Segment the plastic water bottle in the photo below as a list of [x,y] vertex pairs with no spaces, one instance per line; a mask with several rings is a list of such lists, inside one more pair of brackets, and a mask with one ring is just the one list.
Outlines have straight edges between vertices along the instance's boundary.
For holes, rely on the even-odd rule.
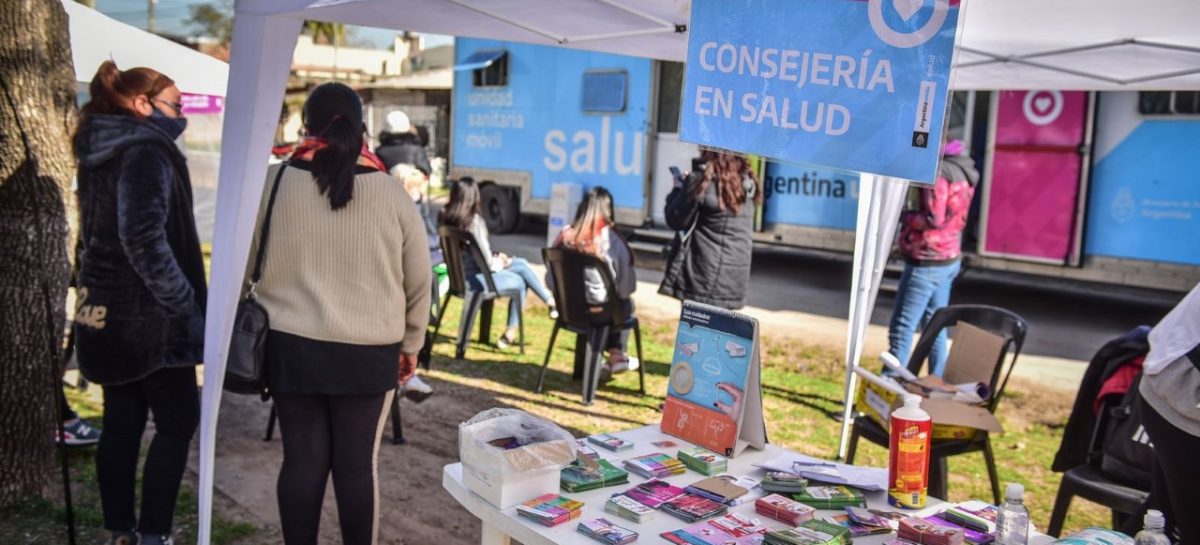
[[1018,483],[1009,483],[1006,488],[1005,501],[999,510],[997,520],[997,533],[995,541],[996,545],[1028,545],[1029,513],[1023,502],[1024,487]]
[[1165,517],[1160,511],[1154,510],[1148,510],[1144,517],[1144,529],[1137,534],[1135,538],[1135,545],[1170,545],[1170,541],[1165,534]]

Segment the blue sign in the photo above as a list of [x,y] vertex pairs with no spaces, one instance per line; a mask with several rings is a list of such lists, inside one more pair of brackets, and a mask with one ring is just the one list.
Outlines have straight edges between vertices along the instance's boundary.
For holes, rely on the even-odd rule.
[[1089,197],[1085,249],[1086,255],[1093,255],[1193,265],[1200,265],[1200,223],[1200,187],[1196,173],[1200,171],[1200,156],[1195,150],[1200,138],[1200,123],[1184,120],[1143,121],[1117,145],[1095,163]]
[[948,82],[959,13],[959,0],[693,0],[683,104],[681,114],[681,139],[702,145],[762,155],[772,158],[933,183],[935,179],[949,90]]
[[[479,86],[470,69],[456,71],[454,85],[453,166],[530,172],[532,198],[549,199],[554,182],[577,182],[585,188],[602,185],[612,193],[615,206],[640,210],[644,207],[652,65],[649,59],[489,40],[461,38],[457,40],[455,54],[459,64],[468,63],[475,52],[502,50],[507,52],[508,73],[501,85]],[[588,84],[598,77],[605,78],[608,111],[600,108],[590,111]],[[612,86],[623,85],[618,94]]]
[[856,227],[859,179],[857,174],[820,167],[770,162],[766,166],[763,186],[765,193],[763,220],[766,224],[785,224],[844,230],[852,230]]

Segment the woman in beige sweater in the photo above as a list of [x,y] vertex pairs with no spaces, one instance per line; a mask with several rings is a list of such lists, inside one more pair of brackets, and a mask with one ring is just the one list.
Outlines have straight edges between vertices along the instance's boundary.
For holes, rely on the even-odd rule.
[[303,109],[306,136],[287,163],[269,169],[264,209],[278,179],[261,280],[255,289],[271,320],[267,343],[268,379],[280,421],[285,454],[277,488],[283,538],[287,545],[316,545],[326,481],[332,472],[343,542],[348,545],[375,544],[378,518],[376,459],[381,433],[395,387],[414,374],[429,316],[432,269],[421,216],[402,185],[384,171],[382,163],[363,146],[362,104],[356,92],[343,84],[328,83],[313,89]]

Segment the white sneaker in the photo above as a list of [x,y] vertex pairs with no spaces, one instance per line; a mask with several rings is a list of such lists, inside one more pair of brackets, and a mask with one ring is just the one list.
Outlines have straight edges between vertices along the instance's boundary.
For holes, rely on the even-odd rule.
[[433,394],[434,391],[432,387],[416,375],[414,375],[401,386],[401,391],[404,396],[414,402],[419,403],[424,401]]
[[631,361],[634,361],[634,358],[624,358],[626,359],[615,361],[608,361],[608,367],[616,376],[616,373],[622,373],[631,369],[636,369],[638,368],[630,365]]

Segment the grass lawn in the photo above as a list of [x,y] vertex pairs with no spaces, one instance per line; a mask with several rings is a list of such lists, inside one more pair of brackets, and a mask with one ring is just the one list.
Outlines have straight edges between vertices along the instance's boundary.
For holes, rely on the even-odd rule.
[[[518,407],[552,420],[579,436],[633,428],[659,421],[675,335],[675,322],[642,319],[647,397],[638,393],[637,372],[618,375],[612,383],[601,387],[592,407],[581,406],[579,384],[571,381],[574,335],[561,331],[547,374],[545,394],[533,394],[552,325],[544,306],[531,305],[525,315],[527,342],[526,354],[473,343],[462,361],[452,359],[461,303],[455,299],[446,313],[446,322],[435,347],[431,378],[480,390],[497,404]],[[763,336],[763,386],[765,413],[770,442],[809,455],[831,458],[836,454],[839,439],[843,373],[840,354],[783,337]],[[1060,441],[1072,398],[1032,383],[1013,379],[998,410],[1007,432],[992,439],[1002,482],[1023,482],[1034,524],[1045,529],[1061,475],[1048,470]],[[37,498],[0,512],[0,543],[52,544],[65,542],[62,501]],[[77,524],[83,544],[101,542],[104,535],[91,448],[75,449],[70,456]],[[981,453],[950,458],[950,500],[989,499],[991,491]],[[1090,526],[1109,526],[1108,510],[1077,497],[1065,522],[1064,533]],[[177,507],[177,543],[195,543],[196,497],[187,478]],[[213,535],[216,544],[258,543],[253,525],[222,520],[219,505]],[[84,417],[100,424],[99,389],[86,392],[67,390],[72,406]],[[887,450],[863,440],[859,446],[858,463],[879,466],[887,464]],[[506,313],[499,304],[493,318],[493,337],[501,332]]]
[[[0,511],[0,543],[6,544],[45,545],[66,543],[65,505],[61,497],[61,474],[57,463],[52,477],[54,498],[32,498]],[[95,447],[77,447],[68,450],[77,540],[81,544],[108,543],[108,533],[103,530],[103,519],[94,461]],[[175,521],[175,539],[177,543],[196,543],[197,517],[197,497],[187,476],[179,493]],[[93,386],[86,392],[67,387],[67,395],[72,408],[82,417],[97,425],[101,423],[102,398],[98,387]],[[257,529],[251,524],[226,521],[217,516],[214,522],[212,538],[214,544],[252,543]],[[141,488],[139,471],[138,491]]]
[[[552,324],[544,306],[531,306],[526,312],[527,354],[472,343],[463,361],[453,360],[453,346],[461,302],[452,301],[435,350],[431,378],[492,392],[497,402],[517,407],[550,419],[579,435],[628,429],[660,421],[659,404],[663,402],[675,334],[675,323],[642,319],[647,397],[639,395],[637,372],[623,374],[599,390],[595,404],[587,408],[580,403],[580,384],[571,381],[574,335],[561,331],[547,374],[545,394],[533,394]],[[836,455],[841,425],[835,418],[841,411],[843,369],[838,354],[784,338],[764,337],[763,394],[770,442],[810,455],[831,458]],[[1012,380],[998,411],[1007,433],[992,438],[1001,482],[1023,482],[1027,491],[1026,502],[1037,527],[1046,528],[1061,475],[1048,470],[1059,443],[1071,400],[1030,383]],[[990,485],[981,452],[950,458],[950,500],[991,499]],[[1077,498],[1067,518],[1065,531],[1110,524],[1107,509]],[[887,465],[887,449],[862,440],[856,463],[883,467]],[[506,313],[499,304],[493,318],[493,335],[500,334]]]

